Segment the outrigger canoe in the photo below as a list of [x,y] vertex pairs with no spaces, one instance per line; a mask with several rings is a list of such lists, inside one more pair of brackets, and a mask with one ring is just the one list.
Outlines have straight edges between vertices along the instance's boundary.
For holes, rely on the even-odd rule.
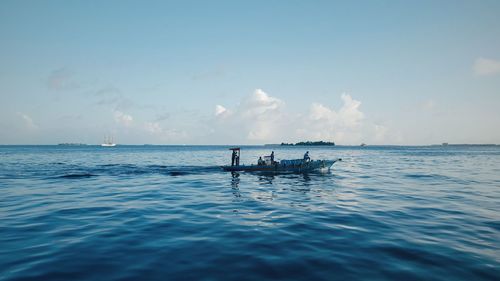
[[225,171],[237,172],[241,171],[256,172],[288,172],[297,173],[310,172],[318,170],[330,169],[335,162],[343,160],[340,158],[333,160],[307,160],[301,159],[274,161],[267,161],[259,165],[239,165],[239,159],[240,153],[239,148],[232,148],[229,150],[237,151],[236,156],[238,158],[237,161],[232,161],[234,165],[230,165],[220,166]]

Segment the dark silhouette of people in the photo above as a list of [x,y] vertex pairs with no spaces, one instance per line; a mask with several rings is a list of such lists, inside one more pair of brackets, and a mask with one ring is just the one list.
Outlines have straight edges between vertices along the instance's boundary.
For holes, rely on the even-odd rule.
[[237,154],[236,150],[233,150],[232,155],[231,162],[231,166],[234,166],[236,161],[237,164],[239,162],[239,158],[238,161],[237,161],[236,157],[237,159]]
[[271,162],[271,164],[274,164],[274,152],[273,150],[270,156]]
[[261,158],[263,157],[259,157],[258,161],[258,165],[263,165],[264,163],[263,159]]
[[304,155],[304,161],[310,161],[309,152],[310,151],[306,151],[306,153]]

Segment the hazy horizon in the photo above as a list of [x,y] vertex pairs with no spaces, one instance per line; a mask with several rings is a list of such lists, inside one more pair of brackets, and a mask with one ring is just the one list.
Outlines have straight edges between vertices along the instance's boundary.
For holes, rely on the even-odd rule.
[[106,135],[113,135],[117,144],[204,145],[222,145],[226,143],[253,145],[272,143],[308,141],[333,141],[339,145],[434,145],[446,142],[452,144],[500,144],[500,1],[348,1],[208,1],[0,1],[0,144],[11,145],[74,143],[100,144]]
[[[243,147],[247,146],[266,147],[266,146],[273,147],[280,146],[287,147],[291,147],[290,145],[281,145],[280,143],[260,144],[240,144],[236,143],[230,144],[159,144],[155,144],[149,143],[139,144],[117,143],[116,146],[219,146],[223,147],[230,146],[239,146]],[[435,143],[437,144],[374,144],[370,145],[365,143],[365,147],[369,147],[376,146],[374,147],[387,146],[419,147],[426,146],[444,146],[442,147],[451,146],[499,146],[500,144],[490,143],[448,143],[445,145]],[[0,144],[0,146],[77,146],[101,146],[101,143],[66,143],[62,143],[44,144]],[[312,145],[314,147],[362,147],[359,143],[358,145],[352,144],[335,144],[334,146],[330,146]],[[312,146],[304,145],[293,145],[292,147],[302,147],[305,149]],[[114,149],[112,148],[104,148],[107,149]]]

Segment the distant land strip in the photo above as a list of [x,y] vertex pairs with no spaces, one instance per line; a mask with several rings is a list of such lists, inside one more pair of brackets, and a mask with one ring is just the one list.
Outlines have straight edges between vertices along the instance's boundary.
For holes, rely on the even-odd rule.
[[282,142],[281,145],[282,146],[335,146],[335,144],[334,142],[316,141],[308,141],[304,142],[298,142],[294,144],[292,143],[286,143]]

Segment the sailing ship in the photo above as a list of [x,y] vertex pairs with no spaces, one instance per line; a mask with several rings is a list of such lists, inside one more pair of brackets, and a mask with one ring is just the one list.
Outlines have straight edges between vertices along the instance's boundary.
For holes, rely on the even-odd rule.
[[106,147],[112,147],[116,146],[116,143],[114,143],[112,135],[111,137],[109,137],[105,136],[104,141],[101,145],[101,146]]

